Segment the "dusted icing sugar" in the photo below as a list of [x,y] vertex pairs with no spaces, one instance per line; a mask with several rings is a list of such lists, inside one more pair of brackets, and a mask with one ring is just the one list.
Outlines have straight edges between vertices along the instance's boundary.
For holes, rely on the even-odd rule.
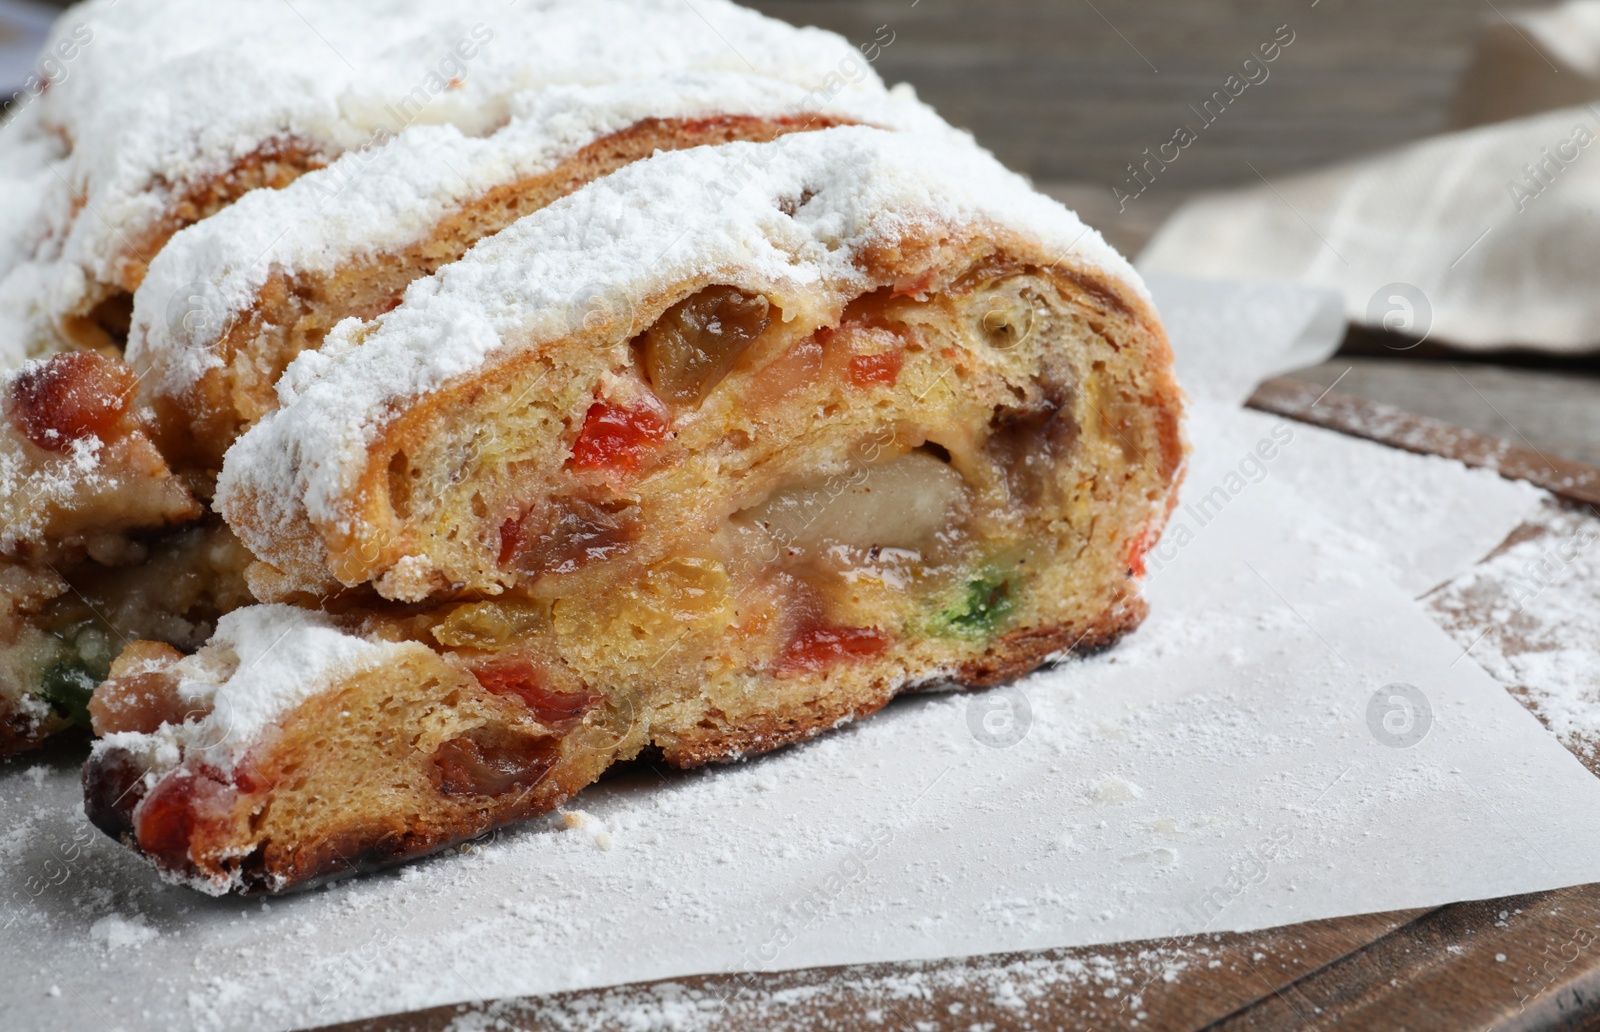
[[[69,505],[89,492],[116,490],[120,477],[105,462],[106,444],[94,434],[69,441],[61,451],[46,453],[28,443],[15,427],[0,428],[0,555],[14,555],[24,543],[36,543],[49,525],[52,512]],[[0,403],[10,396],[14,384],[23,373],[40,365],[38,361],[0,375]],[[40,454],[49,456],[41,463]]]
[[265,604],[245,607],[222,616],[209,643],[197,653],[174,664],[180,700],[208,714],[197,721],[165,725],[149,735],[127,732],[107,736],[97,748],[124,748],[144,759],[157,775],[176,766],[183,757],[199,759],[222,770],[230,769],[263,732],[301,703],[329,687],[334,678],[368,670],[394,660],[413,646],[369,640],[340,628],[327,614],[286,605]]
[[267,145],[288,144],[327,158],[380,141],[414,124],[453,124],[469,135],[484,134],[507,119],[516,94],[560,83],[601,83],[691,69],[739,71],[813,87],[838,81],[857,93],[881,93],[882,84],[847,40],[815,29],[798,29],[720,0],[523,0],[461,0],[447,5],[415,0],[327,0],[312,7],[269,0],[217,4],[212,0],[93,0],[61,15],[49,45],[77,44],[69,70],[0,133],[0,149],[15,149],[54,137],[71,147],[43,197],[30,204],[34,260],[57,267],[54,273],[0,286],[0,338],[23,338],[30,353],[52,348],[51,320],[93,301],[88,285],[113,281],[121,260],[149,261],[141,237],[165,218],[175,199]]
[[[590,86],[558,86],[517,96],[513,121],[487,138],[470,137],[453,126],[415,126],[381,147],[348,153],[328,168],[307,174],[283,190],[254,192],[230,208],[179,233],[154,261],[137,296],[127,355],[136,368],[154,370],[148,387],[178,397],[221,360],[210,346],[251,307],[271,274],[330,274],[357,259],[396,250],[424,238],[444,216],[501,185],[547,173],[587,145],[648,119],[698,119],[729,115],[808,120],[825,118],[945,134],[971,144],[906,90],[884,96],[841,90],[839,94],[741,73],[689,72],[655,79]],[[199,318],[173,318],[174,300],[204,306]]]
[[455,378],[471,374],[510,340],[535,347],[577,330],[595,285],[622,301],[649,297],[685,280],[718,274],[779,296],[787,289],[821,284],[843,296],[866,285],[856,257],[869,244],[891,242],[917,227],[988,225],[1031,239],[1071,267],[1096,270],[1148,298],[1136,272],[1095,232],[976,147],[951,147],[946,137],[856,127],[790,135],[766,144],[738,143],[662,154],[632,165],[520,221],[429,278],[412,284],[401,307],[367,324],[348,319],[330,332],[321,351],[301,353],[279,382],[280,408],[242,437],[228,453],[218,485],[218,508],[232,520],[246,505],[263,537],[306,537],[289,531],[305,522],[349,519],[342,506],[366,462],[366,449],[385,419]]

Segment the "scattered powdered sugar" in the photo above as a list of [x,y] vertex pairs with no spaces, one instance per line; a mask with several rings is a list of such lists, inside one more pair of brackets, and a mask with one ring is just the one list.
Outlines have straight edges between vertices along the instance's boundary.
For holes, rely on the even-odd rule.
[[166,216],[174,198],[264,146],[289,143],[326,158],[385,139],[414,124],[450,123],[476,136],[506,121],[514,95],[548,85],[644,78],[682,69],[749,71],[812,88],[838,80],[854,91],[879,92],[883,86],[858,52],[843,38],[815,29],[799,29],[720,0],[521,0],[461,0],[445,5],[419,0],[324,0],[307,13],[288,3],[215,4],[212,0],[90,1],[63,13],[47,46],[73,49],[72,73],[61,78],[0,134],[5,149],[34,146],[54,135],[72,148],[46,183],[24,235],[37,242],[34,274],[0,285],[0,340],[22,334],[30,348],[49,347],[55,317],[96,300],[89,281],[112,282],[123,254]]
[[614,841],[605,823],[585,810],[576,810],[560,811],[552,815],[551,820],[556,827],[577,832],[589,838],[597,849],[608,850],[612,848]]
[[89,939],[112,950],[140,947],[159,936],[158,930],[151,926],[143,914],[134,914],[131,918],[115,913],[95,921],[89,928]]
[[[488,137],[472,137],[452,125],[412,127],[382,146],[348,153],[327,168],[309,173],[280,191],[254,191],[229,208],[177,234],[153,262],[136,298],[127,356],[137,369],[153,368],[152,387],[178,397],[208,369],[222,364],[210,346],[255,303],[270,274],[332,273],[356,259],[394,251],[425,238],[444,216],[495,188],[549,172],[587,145],[649,119],[693,119],[732,115],[839,119],[889,128],[945,133],[953,145],[971,145],[970,137],[951,129],[906,89],[884,94],[842,90],[834,97],[825,90],[748,74],[689,71],[652,80],[550,87],[513,98],[514,120]],[[196,318],[171,319],[170,301],[192,296]]]
[[976,147],[950,147],[948,137],[845,127],[790,135],[766,144],[736,143],[657,155],[626,168],[519,221],[434,276],[411,284],[401,307],[367,324],[348,319],[331,331],[321,351],[301,353],[277,384],[283,408],[267,416],[229,450],[218,485],[217,506],[261,557],[301,577],[321,577],[321,556],[298,553],[316,538],[307,523],[349,521],[348,495],[365,465],[368,445],[386,419],[456,378],[473,374],[501,347],[538,348],[562,339],[580,326],[596,284],[625,306],[664,294],[680,282],[718,275],[776,298],[818,291],[844,299],[868,286],[856,262],[862,247],[895,241],[917,228],[991,226],[1034,242],[1040,256],[1098,271],[1148,299],[1139,275],[1091,229]]
[[1530,522],[1530,532],[1523,538],[1427,597],[1426,602],[1469,655],[1501,682],[1524,695],[1530,707],[1561,740],[1580,754],[1600,755],[1600,518],[1591,511],[1549,505]]
[[1118,777],[1110,777],[1093,783],[1087,787],[1086,796],[1096,805],[1114,805],[1134,802],[1143,796],[1143,790],[1133,782]]
[[[997,1018],[1010,1028],[1050,1028],[1055,1023],[1035,1024],[1030,1013],[1043,1001],[1061,998],[1062,989],[1092,989],[1086,1009],[1100,1011],[1094,996],[1104,1001],[1104,1021],[1137,1025],[1142,993],[1153,981],[1167,983],[1223,951],[1203,941],[1186,948],[1166,947],[1103,953],[1090,951],[1021,957],[977,957],[958,962],[915,962],[892,966],[860,966],[833,972],[794,972],[774,976],[754,990],[715,977],[688,983],[671,981],[526,1000],[511,1000],[466,1006],[448,1025],[449,1032],[491,1032],[510,1029],[551,1029],[560,1032],[689,1032],[731,1028],[758,1028],[771,1032],[860,1027],[993,1029]],[[965,1002],[942,1003],[951,995],[959,995]]]

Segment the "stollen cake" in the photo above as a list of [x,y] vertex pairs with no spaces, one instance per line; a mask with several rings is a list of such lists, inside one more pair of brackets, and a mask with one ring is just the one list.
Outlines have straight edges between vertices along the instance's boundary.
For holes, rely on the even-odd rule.
[[0,131],[0,148],[45,153],[48,173],[24,178],[47,188],[15,235],[28,244],[24,258],[0,269],[0,366],[70,347],[119,348],[128,328],[130,301],[151,261],[173,233],[222,209],[252,189],[281,187],[349,150],[379,145],[413,125],[450,124],[469,135],[483,135],[505,123],[517,94],[560,83],[600,83],[692,69],[740,71],[803,85],[881,94],[883,86],[855,48],[833,33],[794,28],[722,0],[463,0],[443,4],[414,0],[323,0],[309,10],[277,0],[90,0],[62,14],[46,47],[65,58],[62,72]]
[[[772,135],[842,122],[943,127],[934,114],[902,94],[891,99],[856,48],[834,34],[791,27],[719,0],[690,6],[663,0],[553,0],[426,7],[411,0],[339,0],[319,6],[311,23],[276,0],[220,5],[181,0],[84,3],[61,16],[50,49],[70,63],[49,89],[21,104],[0,132],[0,368],[71,347],[100,352],[19,370],[0,386],[6,415],[0,426],[0,560],[18,568],[0,590],[0,755],[38,743],[74,713],[107,666],[98,649],[77,653],[84,586],[94,585],[93,640],[181,628],[167,643],[192,648],[208,634],[221,601],[241,598],[240,547],[217,517],[203,512],[223,451],[239,429],[270,406],[281,367],[342,317],[382,312],[412,278],[428,273],[520,215],[653,150]],[[50,418],[92,422],[39,442]],[[131,324],[136,327],[131,368],[116,361]],[[183,566],[185,591],[157,579]],[[131,622],[99,620],[100,613],[137,613]],[[154,613],[125,603],[177,605]]]
[[1136,579],[1173,503],[1183,464],[1180,398],[1165,337],[1138,275],[1091,230],[977,149],[934,135],[845,126],[665,153],[631,164],[519,220],[407,289],[399,306],[370,320],[345,320],[287,367],[270,410],[226,452],[215,504],[257,560],[246,577],[260,604],[223,615],[214,639],[192,656],[148,641],[126,647],[91,703],[99,741],[84,774],[90,819],[152,859],[166,875],[211,892],[276,892],[426,853],[552,808],[617,763],[650,748],[679,767],[750,756],[876,711],[898,692],[939,683],[978,687],[1019,675],[1066,651],[1108,645],[1143,617]]
[[371,318],[395,306],[408,283],[460,258],[473,244],[577,188],[655,152],[740,140],[760,141],[788,133],[851,123],[937,133],[960,139],[932,111],[901,90],[893,96],[809,88],[747,73],[689,73],[591,86],[556,86],[517,97],[509,124],[486,137],[471,137],[452,126],[417,126],[382,146],[351,153],[279,191],[256,191],[234,206],[177,234],[154,260],[136,298],[126,357],[141,377],[142,399],[157,411],[163,453],[190,469],[203,489],[216,476],[224,451],[241,430],[277,405],[275,382],[296,353],[319,345],[327,330],[344,317]]

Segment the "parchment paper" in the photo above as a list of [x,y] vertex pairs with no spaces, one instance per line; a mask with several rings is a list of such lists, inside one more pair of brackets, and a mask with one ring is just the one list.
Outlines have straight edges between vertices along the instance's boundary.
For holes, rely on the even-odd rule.
[[[916,697],[811,744],[738,766],[686,774],[645,770],[583,792],[567,821],[538,822],[457,854],[276,902],[211,900],[157,883],[147,867],[82,824],[71,759],[0,767],[0,1001],[9,1027],[294,1027],[448,1002],[700,973],[943,956],[1229,930],[1510,894],[1600,880],[1600,784],[1417,608],[1392,575],[1408,561],[1337,505],[1317,504],[1286,475],[1298,442],[1282,444],[1260,478],[1241,474],[1241,459],[1281,436],[1280,421],[1197,396],[1188,499],[1243,482],[1186,534],[1171,533],[1152,557],[1150,620],[1118,648],[989,693]],[[1515,511],[1527,497],[1519,487],[1456,467],[1439,468],[1426,509]],[[1438,526],[1426,578],[1471,564],[1519,520],[1507,515],[1501,528]],[[1376,467],[1365,488],[1421,520],[1402,465]]]

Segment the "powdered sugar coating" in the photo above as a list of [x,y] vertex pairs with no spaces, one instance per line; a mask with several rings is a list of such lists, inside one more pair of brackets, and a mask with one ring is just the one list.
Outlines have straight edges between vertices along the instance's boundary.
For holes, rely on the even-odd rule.
[[0,136],[0,277],[4,275],[31,254],[38,241],[31,236],[37,230],[34,221],[49,185],[57,180],[51,167],[65,155],[65,146],[59,138],[26,130],[36,117],[29,106],[19,114],[14,124],[17,128]]
[[879,92],[883,86],[848,41],[819,30],[794,28],[722,0],[584,0],[461,0],[447,5],[418,0],[325,0],[309,10],[275,0],[219,4],[209,0],[92,0],[61,15],[48,46],[78,45],[67,72],[0,136],[6,149],[51,136],[67,142],[72,153],[35,214],[36,261],[65,266],[59,273],[0,285],[0,337],[22,335],[30,354],[53,347],[51,319],[84,304],[86,282],[63,273],[74,268],[89,282],[108,282],[144,230],[159,223],[177,196],[271,141],[289,141],[331,158],[417,124],[451,124],[480,135],[506,120],[514,94],[550,85],[647,77],[685,68],[735,70],[816,86],[842,74],[851,90]]
[[126,748],[145,760],[151,773],[159,777],[187,757],[226,772],[281,718],[312,696],[327,690],[334,679],[382,666],[415,646],[370,640],[343,630],[325,613],[285,605],[267,604],[244,607],[222,616],[210,641],[198,652],[181,660],[171,668],[179,676],[178,693],[181,702],[208,713],[201,719],[166,725],[149,734],[126,732],[106,736],[95,749]]
[[457,377],[472,374],[509,342],[533,348],[571,334],[581,323],[585,300],[596,286],[625,301],[651,296],[685,280],[719,275],[773,295],[820,284],[843,297],[866,287],[854,258],[867,245],[892,241],[919,226],[992,226],[1023,236],[1071,267],[1096,271],[1149,300],[1139,275],[1094,231],[976,147],[951,147],[946,138],[857,127],[789,135],[767,144],[735,144],[661,154],[639,162],[525,218],[430,278],[412,283],[400,308],[366,324],[347,319],[331,332],[320,351],[301,353],[278,383],[281,407],[243,436],[228,452],[218,485],[217,506],[230,520],[247,506],[260,534],[302,540],[304,522],[349,520],[343,505],[365,465],[366,450],[386,418]]
[[98,437],[90,436],[72,441],[58,459],[41,469],[24,454],[22,443],[12,433],[0,434],[0,508],[5,518],[0,520],[0,555],[15,555],[21,545],[36,543],[42,540],[51,510],[70,505],[93,488],[111,492],[117,485],[116,477],[106,471],[103,453],[106,446]]
[[[38,247],[43,230],[38,221],[38,216],[51,190],[59,185],[58,166],[65,154],[65,146],[58,137],[30,131],[38,116],[30,105],[17,115],[6,132],[0,132],[0,285],[19,266],[27,262]],[[12,369],[24,363],[28,356],[24,334],[4,330],[8,321],[0,317],[0,371]],[[30,287],[40,279],[36,276],[30,279]]]
[[840,119],[892,128],[946,134],[970,144],[969,138],[949,128],[907,88],[882,95],[840,89],[836,98],[826,91],[741,73],[689,72],[659,78],[588,86],[557,86],[515,97],[513,122],[488,137],[471,137],[452,126],[414,126],[383,146],[346,154],[329,167],[303,176],[284,190],[252,192],[232,207],[177,234],[152,264],[136,298],[127,356],[138,369],[153,371],[147,388],[176,397],[222,360],[209,348],[236,319],[252,307],[272,272],[330,274],[357,259],[396,250],[425,237],[437,221],[499,185],[546,173],[585,146],[651,118],[694,119],[730,115]]
[[1446,629],[1475,660],[1506,687],[1519,693],[1523,701],[1567,747],[1580,755],[1600,755],[1600,606],[1596,605],[1600,582],[1600,524],[1590,510],[1568,509],[1549,501],[1529,522],[1538,532],[1499,552],[1427,597],[1427,604]]

